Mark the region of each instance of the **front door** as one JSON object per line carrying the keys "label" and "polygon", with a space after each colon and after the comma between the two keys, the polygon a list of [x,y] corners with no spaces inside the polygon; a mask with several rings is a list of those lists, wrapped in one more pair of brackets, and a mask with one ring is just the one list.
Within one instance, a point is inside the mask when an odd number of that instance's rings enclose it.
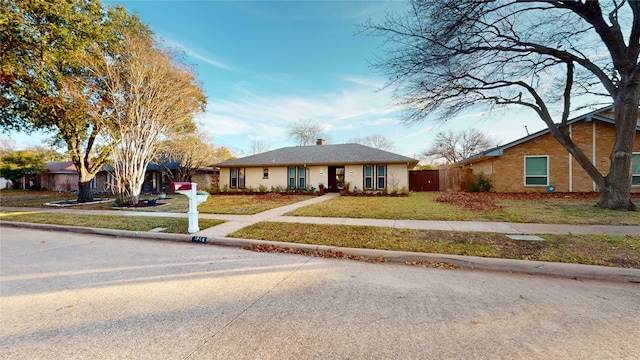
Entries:
{"label": "front door", "polygon": [[328,191],[333,192],[337,192],[341,191],[344,187],[345,175],[345,170],[344,166],[328,166]]}

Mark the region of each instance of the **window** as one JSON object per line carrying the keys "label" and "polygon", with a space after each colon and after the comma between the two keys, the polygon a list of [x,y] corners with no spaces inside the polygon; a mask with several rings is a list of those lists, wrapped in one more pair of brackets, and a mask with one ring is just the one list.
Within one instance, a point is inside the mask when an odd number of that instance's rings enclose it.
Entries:
{"label": "window", "polygon": [[386,186],[386,175],[385,177],[386,171],[386,167],[383,165],[378,165],[377,168],[377,189],[384,189]]}
{"label": "window", "polygon": [[302,189],[306,188],[306,169],[303,167],[288,167],[288,187],[293,189],[297,188]]}
{"label": "window", "polygon": [[365,165],[364,168],[364,189],[373,189],[373,166],[371,165]]}
{"label": "window", "polygon": [[632,185],[640,185],[640,153],[635,153],[633,154],[632,155]]}
{"label": "window", "polygon": [[295,179],[296,169],[295,167],[289,167],[288,170],[288,187],[291,188],[295,188],[295,183],[296,183]]}
{"label": "window", "polygon": [[230,171],[230,187],[233,188],[237,188],[237,168],[231,168]]}
{"label": "window", "polygon": [[525,186],[544,186],[549,185],[548,170],[548,156],[525,156]]}
{"label": "window", "polygon": [[263,179],[268,179],[269,177],[269,169],[267,168],[263,168]]}
{"label": "window", "polygon": [[243,168],[230,168],[230,188],[244,188],[245,186],[245,169]]}
{"label": "window", "polygon": [[245,169],[243,168],[238,168],[238,187],[241,188],[245,188]]}
{"label": "window", "polygon": [[302,189],[306,188],[305,182],[306,184],[305,171],[306,169],[303,167],[299,167],[298,170],[298,188]]}

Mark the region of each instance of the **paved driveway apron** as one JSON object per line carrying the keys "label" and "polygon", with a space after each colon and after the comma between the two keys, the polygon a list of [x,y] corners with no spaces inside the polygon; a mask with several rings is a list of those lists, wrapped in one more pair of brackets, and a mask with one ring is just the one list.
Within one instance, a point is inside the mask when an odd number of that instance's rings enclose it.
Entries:
{"label": "paved driveway apron", "polygon": [[198,244],[165,242],[2,227],[0,235],[0,359],[68,358],[81,359],[129,358],[152,359],[431,359],[455,358],[602,359],[638,359],[640,355],[640,285],[629,283],[586,281],[463,270],[446,270],[276,254],[257,253],[239,249]]}

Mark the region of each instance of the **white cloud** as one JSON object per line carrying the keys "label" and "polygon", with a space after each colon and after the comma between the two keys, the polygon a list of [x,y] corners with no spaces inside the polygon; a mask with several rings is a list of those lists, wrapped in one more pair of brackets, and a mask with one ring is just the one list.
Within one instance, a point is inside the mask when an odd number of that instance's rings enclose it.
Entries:
{"label": "white cloud", "polygon": [[184,51],[187,55],[192,57],[205,63],[226,71],[232,71],[236,70],[234,67],[216,59],[211,56],[205,55],[202,54],[181,43],[168,38],[163,38],[163,40],[168,46],[180,49]]}
{"label": "white cloud", "polygon": [[262,95],[249,90],[251,84],[245,82],[234,88],[234,93],[227,95],[226,99],[210,98],[207,110],[201,122],[213,133],[218,141],[246,141],[235,146],[248,147],[250,139],[258,137],[279,144],[289,145],[293,143],[287,138],[286,129],[292,121],[309,119],[323,125],[328,137],[340,142],[350,138],[378,133],[387,134],[390,128],[398,125],[396,113],[398,109],[390,105],[392,102],[388,93],[380,91],[374,91],[371,86],[375,81],[353,81],[346,79],[343,87],[332,91],[320,91],[310,95]]}

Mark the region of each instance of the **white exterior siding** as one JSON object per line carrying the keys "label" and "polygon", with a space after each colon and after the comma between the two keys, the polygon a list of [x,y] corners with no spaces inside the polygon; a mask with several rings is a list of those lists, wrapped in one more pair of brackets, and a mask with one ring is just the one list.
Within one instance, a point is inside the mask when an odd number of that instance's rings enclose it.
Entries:
{"label": "white exterior siding", "polygon": [[328,166],[307,166],[308,187],[313,187],[317,189],[321,182],[326,188],[328,185]]}
{"label": "white exterior siding", "polygon": [[[287,187],[288,181],[288,167],[284,166],[278,167],[268,167],[268,179],[263,178],[265,167],[245,167],[245,188],[252,188],[256,191],[261,184],[269,190],[273,187]],[[386,186],[389,191],[396,190],[400,190],[404,187],[408,189],[409,185],[409,172],[406,164],[388,164],[386,167]],[[306,166],[306,182],[307,188],[313,187],[317,189],[321,182],[326,188],[328,185],[328,166]],[[350,190],[358,189],[364,191],[364,165],[345,165],[345,182],[350,182]],[[230,168],[220,168],[220,172],[219,185],[221,189],[226,186],[230,188]],[[374,184],[378,184],[375,180],[375,164],[374,167]]]}
{"label": "white exterior siding", "polygon": [[230,169],[228,168],[220,168],[219,173],[219,188],[222,189],[225,187],[229,187],[230,173]]}
{"label": "white exterior siding", "polygon": [[350,190],[352,191],[356,189],[363,190],[363,165],[345,165],[345,184],[346,182],[350,183]]}
{"label": "white exterior siding", "polygon": [[401,190],[404,186],[404,188],[409,189],[409,172],[408,168],[406,164],[388,164],[387,167],[387,177],[386,181],[387,183],[387,187],[389,191],[396,190]]}

